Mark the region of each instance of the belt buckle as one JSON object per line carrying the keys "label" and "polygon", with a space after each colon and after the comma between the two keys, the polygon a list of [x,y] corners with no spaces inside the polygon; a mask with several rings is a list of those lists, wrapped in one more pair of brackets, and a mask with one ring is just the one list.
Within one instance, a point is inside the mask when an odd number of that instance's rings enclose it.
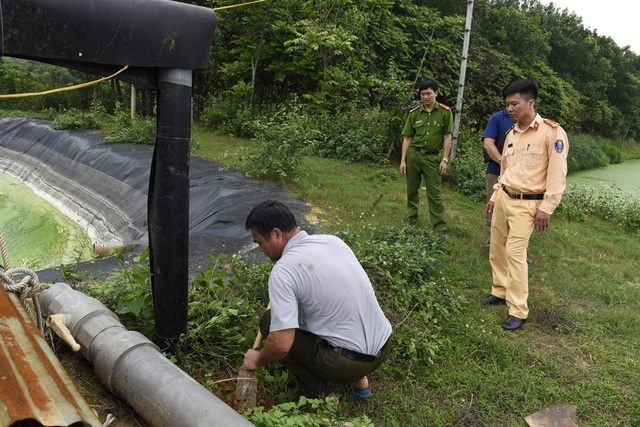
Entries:
{"label": "belt buckle", "polygon": [[503,189],[508,196],[513,199],[523,199],[523,194],[519,193],[514,193],[507,189],[506,185],[503,184]]}

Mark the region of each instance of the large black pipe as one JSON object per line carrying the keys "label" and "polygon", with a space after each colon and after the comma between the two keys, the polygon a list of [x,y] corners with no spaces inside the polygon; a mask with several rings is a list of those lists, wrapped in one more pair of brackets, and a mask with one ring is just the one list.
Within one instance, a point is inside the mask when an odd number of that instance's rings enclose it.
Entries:
{"label": "large black pipe", "polygon": [[146,68],[166,68],[203,69],[207,67],[212,39],[217,20],[213,9],[167,0],[1,0],[0,5],[2,24],[2,54],[38,60],[58,60],[92,64],[106,64]]}
{"label": "large black pipe", "polygon": [[189,148],[191,129],[192,69],[158,69],[157,100],[157,134],[150,175],[148,208],[149,241],[153,299],[155,308],[155,333],[154,342],[162,349],[172,348],[176,343],[180,335],[187,332],[188,265],[189,231]]}

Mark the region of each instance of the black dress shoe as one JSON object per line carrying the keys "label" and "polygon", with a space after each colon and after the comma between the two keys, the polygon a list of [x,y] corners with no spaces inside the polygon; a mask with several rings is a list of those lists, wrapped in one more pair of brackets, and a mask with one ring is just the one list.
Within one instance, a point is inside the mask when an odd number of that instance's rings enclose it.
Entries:
{"label": "black dress shoe", "polygon": [[520,319],[516,317],[509,315],[507,319],[501,325],[503,329],[510,331],[515,331],[521,328],[524,324],[526,320],[527,319]]}
{"label": "black dress shoe", "polygon": [[479,301],[484,303],[488,305],[493,305],[506,304],[506,303],[505,299],[489,294],[479,299]]}

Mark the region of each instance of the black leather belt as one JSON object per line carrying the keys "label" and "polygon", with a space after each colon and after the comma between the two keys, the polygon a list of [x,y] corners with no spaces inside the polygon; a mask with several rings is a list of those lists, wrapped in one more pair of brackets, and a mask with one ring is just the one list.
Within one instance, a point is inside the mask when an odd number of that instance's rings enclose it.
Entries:
{"label": "black leather belt", "polygon": [[376,356],[369,355],[360,353],[354,351],[339,347],[333,347],[329,345],[330,348],[341,356],[347,358],[351,360],[362,362],[371,362],[375,360]]}
{"label": "black leather belt", "polygon": [[544,199],[544,194],[535,194],[517,193],[513,193],[508,190],[507,189],[505,185],[503,183],[502,188],[507,195],[511,198],[513,199],[534,200],[540,200]]}
{"label": "black leather belt", "polygon": [[419,149],[412,146],[410,147],[422,154],[426,154],[437,155],[441,152],[439,150],[435,150]]}
{"label": "black leather belt", "polygon": [[389,344],[391,337],[385,343],[379,351],[378,355],[374,356],[357,352],[343,348],[339,347],[335,347],[330,344],[325,340],[323,340],[326,346],[343,357],[347,358],[351,360],[362,362],[371,362],[375,360],[379,355],[383,353],[385,349]]}

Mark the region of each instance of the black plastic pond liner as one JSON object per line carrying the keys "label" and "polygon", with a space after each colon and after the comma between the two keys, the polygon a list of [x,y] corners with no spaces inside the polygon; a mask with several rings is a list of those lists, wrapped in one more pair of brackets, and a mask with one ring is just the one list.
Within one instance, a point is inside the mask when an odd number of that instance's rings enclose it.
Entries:
{"label": "black plastic pond liner", "polygon": [[[18,118],[0,118],[0,170],[53,197],[80,217],[94,229],[92,239],[98,241],[119,241],[130,245],[136,254],[148,245],[147,220],[147,199],[153,147],[149,145],[119,144],[105,144],[103,135],[97,132],[55,131],[50,122]],[[311,210],[278,185],[245,178],[241,172],[216,163],[192,156],[190,160],[189,219],[189,273],[193,274],[211,264],[208,255],[243,253],[263,259],[254,247],[250,234],[244,227],[246,216],[255,205],[266,199],[277,199],[291,208],[303,228],[313,234],[313,226],[304,218]],[[100,278],[117,265],[117,260],[112,257],[81,263],[79,270]],[[45,270],[38,272],[41,281],[56,281],[62,278],[58,270]]]}

